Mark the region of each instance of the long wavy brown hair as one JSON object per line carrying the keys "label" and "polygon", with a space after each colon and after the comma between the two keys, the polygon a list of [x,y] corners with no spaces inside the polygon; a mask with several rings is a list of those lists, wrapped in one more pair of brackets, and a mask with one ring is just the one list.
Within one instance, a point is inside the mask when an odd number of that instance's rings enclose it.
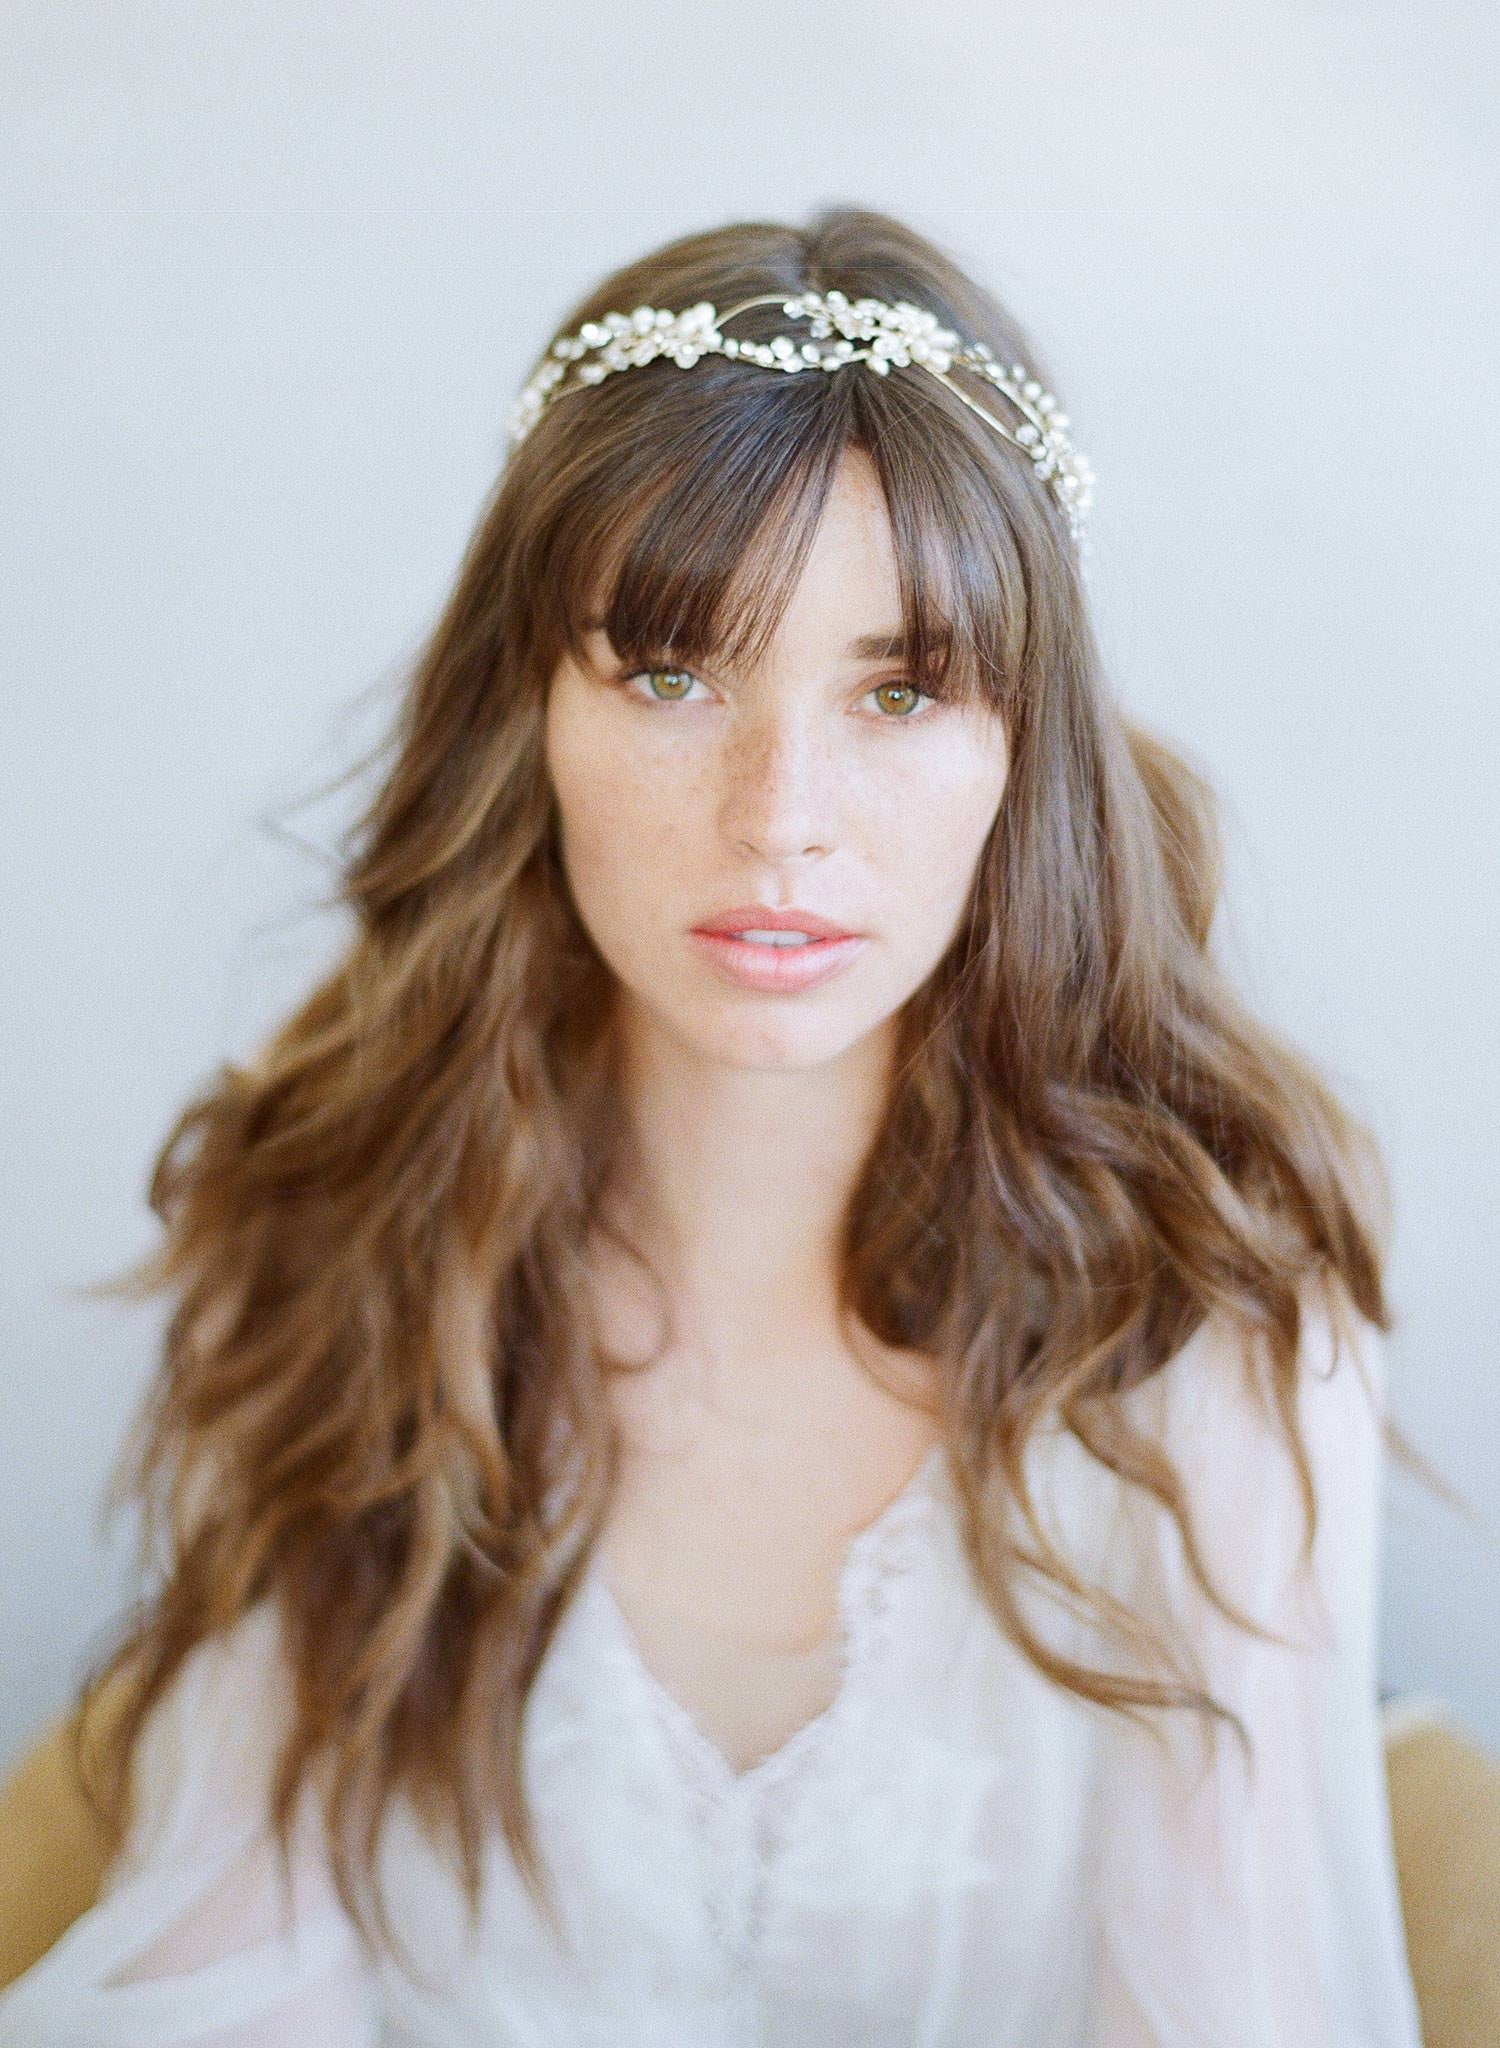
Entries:
{"label": "long wavy brown hair", "polygon": [[[754,660],[775,632],[845,449],[874,460],[895,535],[905,626],[922,686],[999,710],[1011,772],[952,948],[904,1007],[889,1107],[846,1203],[838,1277],[840,1312],[882,1342],[941,1360],[944,1434],[974,1580],[995,1622],[1056,1685],[1127,1714],[1186,1706],[1245,1732],[1237,1716],[1179,1673],[1139,1618],[1081,1579],[1034,1520],[1035,1550],[1018,1546],[1000,1506],[1027,1497],[1026,1444],[1049,1417],[1174,1516],[1199,1585],[1243,1627],[1204,1573],[1179,1472],[1121,1403],[1215,1313],[1264,1340],[1312,1545],[1317,1503],[1294,1407],[1303,1287],[1323,1277],[1383,1332],[1387,1190],[1376,1144],[1305,1059],[1246,1013],[1210,954],[1222,865],[1210,785],[1165,743],[1125,719],[1107,687],[1065,518],[1026,458],[927,373],[779,375],[709,356],[687,374],[665,359],[554,402],[503,468],[382,748],[379,783],[343,842],[335,897],[353,916],[343,956],[251,1059],[221,1066],[164,1139],[149,1185],[161,1246],[101,1293],[172,1296],[159,1367],[111,1477],[107,1510],[138,1500],[156,1580],[83,1685],[75,1758],[112,1844],[124,1839],[137,1735],[188,1654],[269,1597],[280,1616],[297,1706],[272,1788],[280,1844],[304,1787],[316,1783],[339,1895],[366,1937],[398,1948],[374,1874],[382,1816],[403,1797],[449,1852],[476,1913],[484,1836],[496,1819],[532,1896],[559,1923],[522,1783],[523,1705],[600,1529],[619,1461],[605,1377],[619,1368],[593,1324],[586,1258],[625,1146],[612,984],[566,890],[541,740],[548,681],[597,615],[620,654]],[[681,238],[607,278],[560,321],[557,336],[610,311],[823,289],[915,302],[1057,389],[1029,335],[947,253],[885,214],[838,205],[800,227],[749,221]],[[1129,1676],[1066,1660],[1033,1629],[1015,1590],[1027,1559],[1147,1661]],[[97,1742],[84,1740],[88,1709],[106,1684],[124,1703]],[[782,323],[774,306],[744,317],[743,333],[768,337]]]}

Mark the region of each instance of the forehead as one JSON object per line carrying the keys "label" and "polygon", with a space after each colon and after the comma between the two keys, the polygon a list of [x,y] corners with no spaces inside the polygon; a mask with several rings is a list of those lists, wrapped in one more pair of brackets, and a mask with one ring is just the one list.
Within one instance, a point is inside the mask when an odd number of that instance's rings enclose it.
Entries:
{"label": "forehead", "polygon": [[846,452],[833,478],[781,623],[782,639],[843,647],[847,638],[888,635],[899,627],[901,614],[899,570],[889,517],[879,483],[866,458]]}

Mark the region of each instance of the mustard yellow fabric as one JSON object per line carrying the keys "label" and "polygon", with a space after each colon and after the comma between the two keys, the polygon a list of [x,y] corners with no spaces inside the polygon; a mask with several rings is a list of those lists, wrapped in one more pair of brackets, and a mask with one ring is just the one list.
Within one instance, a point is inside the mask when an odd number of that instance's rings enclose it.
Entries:
{"label": "mustard yellow fabric", "polygon": [[15,1765],[0,1788],[0,1985],[7,1984],[29,1967],[95,1900],[104,1867],[103,1844],[93,1818],[73,1777],[65,1723],[60,1721],[47,1728]]}
{"label": "mustard yellow fabric", "polygon": [[1426,2048],[1491,2048],[1500,2042],[1500,1762],[1479,1745],[1451,1714],[1442,1710],[1389,1731],[1385,1744],[1398,1878],[1410,1962]]}

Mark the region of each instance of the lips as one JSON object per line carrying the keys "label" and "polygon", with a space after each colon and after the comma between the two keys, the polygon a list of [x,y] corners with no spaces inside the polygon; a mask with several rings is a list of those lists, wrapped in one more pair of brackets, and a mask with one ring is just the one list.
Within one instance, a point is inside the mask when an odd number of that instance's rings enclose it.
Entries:
{"label": "lips", "polygon": [[798,931],[818,940],[841,940],[862,936],[852,930],[814,912],[794,907],[779,909],[754,904],[737,906],[699,922],[693,929],[707,935],[732,936],[747,930]]}
{"label": "lips", "polygon": [[870,942],[859,935],[838,939],[812,938],[779,946],[745,939],[734,934],[694,931],[688,935],[688,942],[723,980],[741,989],[767,995],[790,995],[815,987],[848,968]]}

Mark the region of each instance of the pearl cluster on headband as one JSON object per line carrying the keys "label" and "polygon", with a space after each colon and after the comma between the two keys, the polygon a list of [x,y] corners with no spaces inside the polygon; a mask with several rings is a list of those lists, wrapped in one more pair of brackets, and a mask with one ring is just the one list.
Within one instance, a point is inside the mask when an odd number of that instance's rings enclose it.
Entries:
{"label": "pearl cluster on headband", "polygon": [[[861,360],[880,376],[897,366],[915,365],[934,375],[1005,438],[1028,453],[1037,476],[1063,505],[1073,540],[1083,548],[1085,515],[1093,501],[1093,471],[1065,432],[1069,422],[1054,398],[1020,363],[1004,368],[983,341],[963,341],[931,312],[904,300],[892,304],[866,297],[853,301],[833,288],[826,293],[764,294],[744,301],[720,315],[707,300],[676,312],[639,306],[629,316],[613,311],[556,342],[515,399],[509,422],[509,445],[517,446],[551,402],[617,372],[642,366],[664,355],[685,370],[711,353],[790,373],[816,368],[831,372]],[[808,322],[809,340],[783,334],[763,343],[723,335],[722,326],[751,306],[779,303],[787,317]],[[1005,396],[1023,417],[1014,432],[972,398],[947,374],[956,364],[984,378]]]}

